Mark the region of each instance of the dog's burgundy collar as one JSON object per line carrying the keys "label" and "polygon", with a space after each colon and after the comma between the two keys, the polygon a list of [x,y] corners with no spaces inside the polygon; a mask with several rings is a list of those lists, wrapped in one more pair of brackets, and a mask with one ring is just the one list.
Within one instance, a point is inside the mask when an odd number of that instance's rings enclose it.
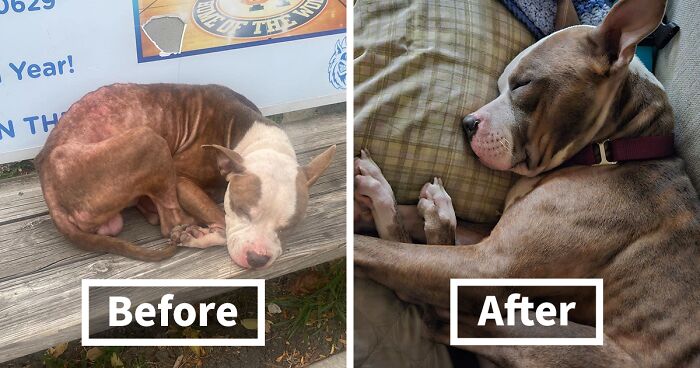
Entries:
{"label": "dog's burgundy collar", "polygon": [[610,165],[622,162],[644,160],[658,159],[670,156],[674,154],[674,140],[672,135],[670,136],[652,136],[628,138],[615,139],[589,145],[580,151],[569,160],[565,162],[563,166],[582,165],[596,166],[601,165]]}

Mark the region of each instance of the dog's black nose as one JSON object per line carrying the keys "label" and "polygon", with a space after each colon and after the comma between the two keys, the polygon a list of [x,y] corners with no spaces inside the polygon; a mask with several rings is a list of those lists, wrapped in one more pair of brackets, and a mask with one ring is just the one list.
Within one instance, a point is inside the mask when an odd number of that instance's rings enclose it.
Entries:
{"label": "dog's black nose", "polygon": [[470,114],[466,116],[462,119],[463,128],[470,137],[471,135],[475,133],[478,128],[480,121],[475,115],[472,114]]}
{"label": "dog's black nose", "polygon": [[261,255],[257,253],[250,251],[248,252],[247,253],[247,257],[248,265],[252,268],[258,268],[262,267],[266,265],[270,259],[270,257],[266,255]]}

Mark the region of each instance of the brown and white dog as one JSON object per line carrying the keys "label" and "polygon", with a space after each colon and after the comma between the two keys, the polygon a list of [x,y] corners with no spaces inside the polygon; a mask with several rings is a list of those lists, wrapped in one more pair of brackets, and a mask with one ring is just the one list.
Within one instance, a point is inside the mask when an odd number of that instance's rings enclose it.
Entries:
{"label": "brown and white dog", "polygon": [[[449,318],[449,287],[451,278],[602,278],[604,282],[604,346],[472,346],[462,347],[501,367],[700,367],[700,202],[679,157],[669,157],[599,166],[565,164],[581,150],[601,142],[653,136],[672,136],[674,118],[661,84],[634,58],[636,45],[657,27],[665,11],[665,0],[620,0],[599,27],[575,26],[556,32],[523,51],[507,67],[498,82],[500,96],[463,120],[474,152],[486,166],[524,175],[509,192],[502,217],[490,232],[469,231],[473,228],[456,220],[449,197],[438,179],[424,186],[417,207],[396,206],[391,188],[366,151],[355,161],[356,221],[372,219],[381,239],[355,235],[355,263],[357,273],[393,289],[403,300],[433,306],[443,323]],[[580,295],[573,289],[549,289],[533,290],[531,296],[545,301],[560,298],[577,301],[579,308],[563,337],[592,336],[595,309],[590,295]],[[474,306],[460,306],[461,319],[472,320],[479,314],[476,303],[497,290],[486,288],[460,289],[460,300],[474,300]],[[532,329],[493,327],[491,337],[538,337],[553,333]],[[433,325],[436,341],[450,343],[447,324]],[[474,325],[460,323],[460,336],[474,336]],[[429,243],[425,247],[406,243],[408,238]],[[469,244],[456,247],[433,244]]]}
{"label": "brown and white dog", "polygon": [[[244,97],[225,87],[164,84],[144,85],[118,84],[101,88],[84,96],[64,114],[35,161],[50,214],[60,232],[82,249],[107,252],[145,261],[156,261],[172,256],[179,246],[202,248],[225,244],[233,261],[244,268],[258,268],[270,265],[281,253],[280,234],[298,223],[306,212],[309,188],[329,165],[335,152],[335,145],[302,167],[298,165],[293,147],[284,131],[273,122],[263,117],[257,107]],[[121,210],[135,205],[151,224],[160,224],[162,235],[172,239],[170,246],[162,249],[147,249],[115,237],[123,228]],[[224,211],[216,204],[224,198]]]}

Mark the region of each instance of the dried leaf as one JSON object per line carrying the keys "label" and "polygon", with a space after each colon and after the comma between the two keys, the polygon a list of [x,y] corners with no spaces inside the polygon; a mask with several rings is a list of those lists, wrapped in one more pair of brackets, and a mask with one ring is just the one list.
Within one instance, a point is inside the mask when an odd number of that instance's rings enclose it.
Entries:
{"label": "dried leaf", "polygon": [[276,358],[275,361],[278,363],[280,363],[284,358],[287,354],[286,352],[283,352],[283,354]]}
{"label": "dried leaf", "polygon": [[310,270],[300,274],[293,279],[290,283],[290,287],[289,288],[292,293],[296,295],[306,295],[311,293],[315,291],[328,282],[327,278],[326,278],[319,272],[315,270]]}
{"label": "dried leaf", "polygon": [[47,352],[53,357],[56,358],[62,355],[66,350],[68,346],[68,342],[66,342],[57,345],[53,347],[49,348]]}
{"label": "dried leaf", "polygon": [[103,352],[100,348],[96,347],[93,347],[87,351],[86,358],[91,361],[95,361],[98,358],[103,354]]}
{"label": "dried leaf", "polygon": [[281,308],[276,304],[275,303],[271,303],[267,305],[267,307],[268,313],[273,314],[278,314],[282,312]]}
{"label": "dried leaf", "polygon": [[190,346],[190,348],[198,358],[202,356],[206,353],[203,347],[199,346]]}
{"label": "dried leaf", "polygon": [[192,328],[191,327],[187,327],[182,331],[182,335],[187,338],[192,338],[190,339],[199,338],[200,336],[200,331]]}
{"label": "dried leaf", "polygon": [[185,355],[179,355],[175,362],[173,366],[173,368],[179,368],[181,366],[184,356]]}
{"label": "dried leaf", "polygon": [[270,333],[272,324],[273,324],[272,321],[268,320],[265,320],[265,333]]}
{"label": "dried leaf", "polygon": [[257,330],[257,319],[244,319],[242,320],[241,321],[241,325],[245,328],[249,330]]}
{"label": "dried leaf", "polygon": [[117,352],[113,352],[111,357],[110,362],[112,367],[115,368],[123,367],[124,365],[123,363],[116,353]]}

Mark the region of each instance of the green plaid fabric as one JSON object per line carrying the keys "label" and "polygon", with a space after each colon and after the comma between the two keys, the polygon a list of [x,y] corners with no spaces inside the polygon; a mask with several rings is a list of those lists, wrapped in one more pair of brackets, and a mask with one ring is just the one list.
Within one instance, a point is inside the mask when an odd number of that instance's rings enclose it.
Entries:
{"label": "green plaid fabric", "polygon": [[457,216],[470,222],[495,222],[500,214],[506,194],[512,182],[512,174],[492,171],[481,165],[471,152],[460,126],[461,118],[497,96],[497,78],[510,60],[534,41],[530,33],[496,0],[358,0],[355,5],[355,118],[355,152],[367,147],[392,187],[400,204],[416,204],[422,184],[437,176],[442,177],[448,192],[452,197]]}

